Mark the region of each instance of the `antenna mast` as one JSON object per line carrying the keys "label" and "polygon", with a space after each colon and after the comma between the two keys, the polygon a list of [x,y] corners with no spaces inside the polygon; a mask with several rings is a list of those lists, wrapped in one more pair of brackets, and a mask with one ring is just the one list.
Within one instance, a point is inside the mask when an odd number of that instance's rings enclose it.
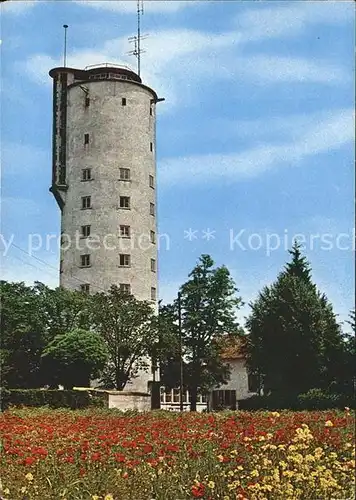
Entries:
{"label": "antenna mast", "polygon": [[141,17],[144,13],[143,0],[137,0],[137,35],[129,38],[128,39],[130,43],[134,42],[134,49],[127,54],[136,56],[137,60],[137,70],[139,77],[141,70],[141,53],[145,53],[145,50],[141,49],[141,40],[142,40],[148,37],[148,35],[141,36]]}
{"label": "antenna mast", "polygon": [[63,26],[64,30],[64,49],[63,62],[63,66],[66,67],[67,49],[67,31],[68,25],[64,24]]}

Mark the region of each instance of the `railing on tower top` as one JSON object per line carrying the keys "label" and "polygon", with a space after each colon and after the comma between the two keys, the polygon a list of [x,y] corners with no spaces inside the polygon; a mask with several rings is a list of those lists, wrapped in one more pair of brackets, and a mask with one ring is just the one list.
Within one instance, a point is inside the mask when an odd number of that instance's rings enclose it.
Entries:
{"label": "railing on tower top", "polygon": [[105,68],[111,67],[116,68],[120,68],[128,70],[134,72],[129,66],[124,65],[120,64],[108,63],[101,63],[99,64],[89,65],[84,68],[84,70],[88,70],[98,68],[107,67]]}

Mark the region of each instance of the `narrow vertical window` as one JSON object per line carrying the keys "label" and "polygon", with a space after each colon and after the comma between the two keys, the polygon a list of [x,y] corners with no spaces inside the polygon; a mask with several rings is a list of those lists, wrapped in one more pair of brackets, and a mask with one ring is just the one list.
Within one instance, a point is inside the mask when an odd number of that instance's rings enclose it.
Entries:
{"label": "narrow vertical window", "polygon": [[91,169],[89,168],[84,168],[86,169],[82,169],[82,181],[87,181],[91,180]]}
{"label": "narrow vertical window", "polygon": [[85,97],[85,107],[89,107],[90,105],[90,99],[89,97]]}
{"label": "narrow vertical window", "polygon": [[126,225],[120,225],[120,236],[123,238],[130,238],[131,234],[130,230],[130,226]]}
{"label": "narrow vertical window", "polygon": [[156,238],[155,231],[150,231],[150,239],[151,243],[155,244],[156,240]]}
{"label": "narrow vertical window", "polygon": [[91,207],[91,196],[85,196],[81,198],[82,204],[82,209],[90,209]]}
{"label": "narrow vertical window", "polygon": [[131,259],[129,254],[120,254],[120,267],[130,267],[131,263]]}
{"label": "narrow vertical window", "polygon": [[151,259],[151,272],[156,272],[156,261],[155,259]]}
{"label": "narrow vertical window", "polygon": [[150,142],[150,150],[152,153],[153,149],[153,144],[154,143]]}
{"label": "narrow vertical window", "polygon": [[84,135],[84,143],[85,145],[89,144],[89,134],[87,133],[85,134]]}
{"label": "narrow vertical window", "polygon": [[81,262],[81,267],[90,267],[90,256],[89,254],[85,254],[80,256]]}
{"label": "narrow vertical window", "polygon": [[149,175],[149,186],[154,189],[154,177],[151,175]]}
{"label": "narrow vertical window", "polygon": [[154,203],[150,203],[150,215],[154,216],[155,214],[155,207]]}
{"label": "narrow vertical window", "polygon": [[120,196],[119,203],[119,207],[122,209],[130,209],[130,197],[124,196]]}
{"label": "narrow vertical window", "polygon": [[156,289],[155,287],[151,287],[151,299],[152,301],[156,300]]}
{"label": "narrow vertical window", "polygon": [[120,284],[119,288],[121,292],[128,294],[132,293],[131,292],[131,288],[130,284],[124,283],[120,283]]}
{"label": "narrow vertical window", "polygon": [[128,168],[120,168],[120,180],[129,181],[130,179],[130,169]]}
{"label": "narrow vertical window", "polygon": [[81,226],[81,236],[82,238],[86,238],[90,236],[91,232],[91,226],[89,225],[83,225],[85,226]]}
{"label": "narrow vertical window", "polygon": [[122,98],[122,106],[126,106],[126,102],[127,104],[126,98]]}

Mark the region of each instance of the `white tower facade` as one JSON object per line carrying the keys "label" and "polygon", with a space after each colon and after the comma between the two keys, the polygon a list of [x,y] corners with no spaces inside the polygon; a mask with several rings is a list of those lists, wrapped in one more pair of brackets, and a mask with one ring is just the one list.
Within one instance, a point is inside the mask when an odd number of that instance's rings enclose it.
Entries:
{"label": "white tower facade", "polygon": [[[157,248],[156,157],[156,104],[161,100],[153,90],[143,84],[140,77],[129,68],[115,65],[104,64],[88,67],[83,70],[64,67],[54,68],[49,73],[53,80],[53,164],[51,189],[61,210],[61,222],[62,240],[60,274],[60,284],[64,287],[90,293],[108,290],[113,284],[134,295],[137,299],[151,301],[153,306],[157,308],[158,283]],[[152,378],[150,373],[137,377],[128,388],[134,390],[147,391],[147,382]]]}

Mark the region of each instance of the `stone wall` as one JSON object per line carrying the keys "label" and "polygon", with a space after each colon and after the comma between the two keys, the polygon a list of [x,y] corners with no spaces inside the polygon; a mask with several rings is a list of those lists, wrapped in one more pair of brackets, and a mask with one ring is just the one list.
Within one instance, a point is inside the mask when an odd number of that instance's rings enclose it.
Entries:
{"label": "stone wall", "polygon": [[128,410],[136,410],[141,412],[146,411],[150,411],[151,407],[151,398],[149,394],[140,393],[122,392],[108,392],[108,408],[115,408],[123,411]]}

